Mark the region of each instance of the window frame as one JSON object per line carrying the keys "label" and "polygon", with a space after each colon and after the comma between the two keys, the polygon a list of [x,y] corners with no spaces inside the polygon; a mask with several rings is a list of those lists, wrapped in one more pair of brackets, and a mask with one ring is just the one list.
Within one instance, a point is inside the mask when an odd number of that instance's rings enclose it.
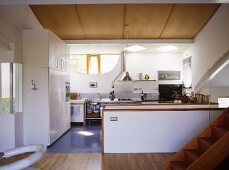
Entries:
{"label": "window frame", "polygon": [[[75,53],[74,54],[70,54],[70,56],[73,56],[72,58],[70,57],[70,62],[71,68],[78,72],[82,74],[91,75],[100,75],[110,72],[110,71],[115,68],[118,63],[120,58],[120,54],[115,53],[101,54],[92,54],[94,53],[90,54],[80,53],[79,54]],[[111,55],[111,56],[113,55],[119,58],[117,58],[117,64],[116,62],[113,68],[112,66],[112,69],[104,72],[105,71],[101,69],[103,68],[102,61],[102,57],[105,55],[109,55],[107,56]],[[82,72],[80,68],[78,69],[73,65],[75,65],[74,62],[71,62],[71,59],[76,60],[77,56],[81,56],[85,58],[83,62],[84,64],[85,72]],[[97,72],[93,74],[92,72],[91,74],[90,67],[90,61],[91,63],[92,58],[96,58],[97,64],[97,68],[98,68]]]}
{"label": "window frame", "polygon": [[90,73],[90,66],[91,58],[95,57],[97,61],[98,69],[98,75],[102,74],[101,73],[101,54],[87,54],[86,65],[87,68],[86,68],[88,76]]}

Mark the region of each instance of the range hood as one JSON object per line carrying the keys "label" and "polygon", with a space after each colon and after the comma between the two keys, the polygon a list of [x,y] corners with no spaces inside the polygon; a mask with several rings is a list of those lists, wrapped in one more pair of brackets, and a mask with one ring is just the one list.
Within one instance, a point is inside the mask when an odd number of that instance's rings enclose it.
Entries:
{"label": "range hood", "polygon": [[132,79],[129,74],[126,70],[126,53],[127,52],[123,51],[120,56],[121,58],[121,71],[119,75],[114,79],[112,84],[114,84],[115,81],[132,81]]}

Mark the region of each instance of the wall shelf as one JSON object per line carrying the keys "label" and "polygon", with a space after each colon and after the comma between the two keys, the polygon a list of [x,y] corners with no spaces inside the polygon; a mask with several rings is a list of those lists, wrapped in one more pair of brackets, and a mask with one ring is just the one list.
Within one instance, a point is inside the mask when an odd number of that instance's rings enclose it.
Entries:
{"label": "wall shelf", "polygon": [[157,81],[155,80],[132,80],[135,81]]}

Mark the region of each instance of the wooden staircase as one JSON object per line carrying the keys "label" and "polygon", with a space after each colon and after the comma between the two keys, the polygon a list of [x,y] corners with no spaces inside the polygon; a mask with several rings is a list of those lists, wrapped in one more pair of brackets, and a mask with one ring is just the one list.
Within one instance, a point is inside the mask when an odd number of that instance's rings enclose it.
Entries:
{"label": "wooden staircase", "polygon": [[166,170],[205,170],[203,169],[210,170],[216,168],[222,161],[229,157],[229,107],[219,116],[207,127],[199,134],[188,143],[178,152],[170,158],[166,165]]}

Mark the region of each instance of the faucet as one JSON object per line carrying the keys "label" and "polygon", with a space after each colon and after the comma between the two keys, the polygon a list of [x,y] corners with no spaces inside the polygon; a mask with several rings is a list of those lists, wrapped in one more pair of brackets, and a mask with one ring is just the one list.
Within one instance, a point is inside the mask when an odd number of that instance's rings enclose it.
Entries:
{"label": "faucet", "polygon": [[102,94],[98,93],[100,101],[102,99],[101,95]]}

